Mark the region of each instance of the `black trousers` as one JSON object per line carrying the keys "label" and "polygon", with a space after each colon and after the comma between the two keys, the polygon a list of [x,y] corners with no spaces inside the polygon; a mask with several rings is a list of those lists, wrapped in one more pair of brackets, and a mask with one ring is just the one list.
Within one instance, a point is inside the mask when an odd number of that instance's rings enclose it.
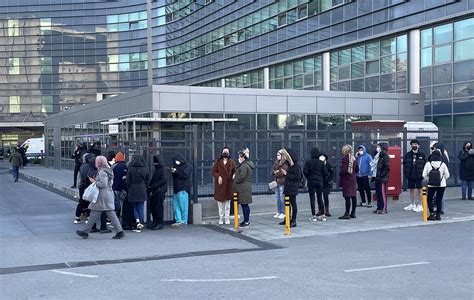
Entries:
{"label": "black trousers", "polygon": [[154,225],[161,224],[162,226],[163,222],[163,214],[164,212],[163,205],[165,198],[165,193],[152,193],[150,196],[150,209],[152,216]]}
{"label": "black trousers", "polygon": [[440,213],[442,209],[442,201],[445,190],[445,187],[428,187],[427,195],[427,199],[429,210],[430,213],[434,213],[434,201],[436,204],[436,209],[437,207],[436,213]]}
{"label": "black trousers", "polygon": [[356,178],[357,182],[358,190],[360,194],[362,204],[366,202],[366,197],[367,195],[367,200],[369,204],[370,204],[372,200],[371,197],[371,193],[370,184],[368,176],[364,176],[360,177],[357,176]]}
{"label": "black trousers", "polygon": [[77,186],[77,178],[80,168],[81,164],[77,164],[76,162],[74,170],[74,186]]}
{"label": "black trousers", "polygon": [[315,192],[317,197],[318,209],[319,213],[323,214],[325,213],[325,209],[323,199],[323,184],[322,182],[318,182],[313,186],[308,186],[308,191],[310,200],[310,204],[313,217],[315,214],[316,216],[315,207]]}
{"label": "black trousers", "polygon": [[290,221],[292,222],[296,222],[297,214],[297,208],[296,195],[284,195],[289,197],[289,199],[291,207],[291,217]]}
{"label": "black trousers", "polygon": [[[351,215],[355,215],[357,203],[357,199],[354,195],[354,197],[344,197],[345,201],[345,214],[348,215],[349,215],[349,211]],[[352,203],[352,210],[351,207],[351,201]]]}
{"label": "black trousers", "polygon": [[324,203],[326,208],[330,207],[329,206],[329,196],[331,189],[330,187],[324,187],[323,192]]}

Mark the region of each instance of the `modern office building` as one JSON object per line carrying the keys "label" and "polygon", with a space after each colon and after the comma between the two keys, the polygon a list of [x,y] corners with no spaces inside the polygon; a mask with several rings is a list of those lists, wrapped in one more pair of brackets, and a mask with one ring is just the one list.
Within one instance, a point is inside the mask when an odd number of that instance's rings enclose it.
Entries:
{"label": "modern office building", "polygon": [[47,115],[69,110],[142,87],[153,85],[192,85],[241,88],[404,93],[422,93],[425,97],[424,118],[447,128],[474,127],[474,0],[169,0],[5,0],[0,3],[0,119],[1,141],[6,145],[43,131],[42,122]]}

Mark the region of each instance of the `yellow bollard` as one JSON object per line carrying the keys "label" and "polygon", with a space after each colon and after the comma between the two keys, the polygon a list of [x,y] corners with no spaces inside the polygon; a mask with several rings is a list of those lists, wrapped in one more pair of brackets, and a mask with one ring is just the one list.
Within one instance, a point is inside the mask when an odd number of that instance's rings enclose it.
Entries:
{"label": "yellow bollard", "polygon": [[235,192],[233,194],[234,215],[234,228],[237,229],[239,228],[239,224],[238,207],[238,194],[239,193]]}
{"label": "yellow bollard", "polygon": [[422,201],[423,211],[422,215],[424,223],[425,222],[427,222],[427,210],[428,212],[427,203],[427,188],[428,187],[424,186],[422,188]]}
{"label": "yellow bollard", "polygon": [[285,235],[289,236],[291,232],[290,225],[290,205],[289,196],[285,196]]}

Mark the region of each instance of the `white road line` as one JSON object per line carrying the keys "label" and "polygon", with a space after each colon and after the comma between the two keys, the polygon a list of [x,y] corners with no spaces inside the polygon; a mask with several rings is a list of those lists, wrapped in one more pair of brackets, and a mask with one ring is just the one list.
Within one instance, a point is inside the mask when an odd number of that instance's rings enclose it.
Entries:
{"label": "white road line", "polygon": [[70,272],[58,270],[51,270],[49,271],[61,274],[74,276],[81,277],[92,278],[96,278],[99,276],[95,275],[82,274]]}
{"label": "white road line", "polygon": [[399,264],[395,265],[391,265],[375,267],[366,268],[354,269],[344,270],[344,272],[348,273],[353,272],[368,271],[372,270],[376,270],[392,268],[405,267],[410,266],[421,265],[425,265],[430,263],[428,262],[414,262],[416,263]]}
{"label": "white road line", "polygon": [[276,279],[279,277],[275,276],[266,276],[264,277],[260,277],[240,278],[233,278],[223,279],[225,278],[219,279],[163,279],[160,281],[165,282],[225,282],[242,281],[246,281],[265,280]]}

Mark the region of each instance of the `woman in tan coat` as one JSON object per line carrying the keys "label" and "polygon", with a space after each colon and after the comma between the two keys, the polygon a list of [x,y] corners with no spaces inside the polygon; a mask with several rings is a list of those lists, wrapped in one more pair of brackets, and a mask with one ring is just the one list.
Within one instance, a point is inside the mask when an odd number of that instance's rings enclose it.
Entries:
{"label": "woman in tan coat", "polygon": [[216,160],[212,169],[212,176],[214,177],[215,185],[214,199],[217,201],[219,210],[219,225],[230,224],[230,201],[232,198],[233,181],[236,168],[236,163],[230,157],[230,150],[228,147],[224,147],[221,152],[220,158]]}
{"label": "woman in tan coat", "polygon": [[277,187],[275,189],[275,197],[277,204],[277,212],[274,216],[274,218],[283,219],[285,218],[284,205],[284,196],[283,189],[284,191],[285,180],[289,166],[288,159],[288,154],[285,149],[282,149],[277,152],[277,157],[273,165],[272,170],[272,176],[277,183]]}

